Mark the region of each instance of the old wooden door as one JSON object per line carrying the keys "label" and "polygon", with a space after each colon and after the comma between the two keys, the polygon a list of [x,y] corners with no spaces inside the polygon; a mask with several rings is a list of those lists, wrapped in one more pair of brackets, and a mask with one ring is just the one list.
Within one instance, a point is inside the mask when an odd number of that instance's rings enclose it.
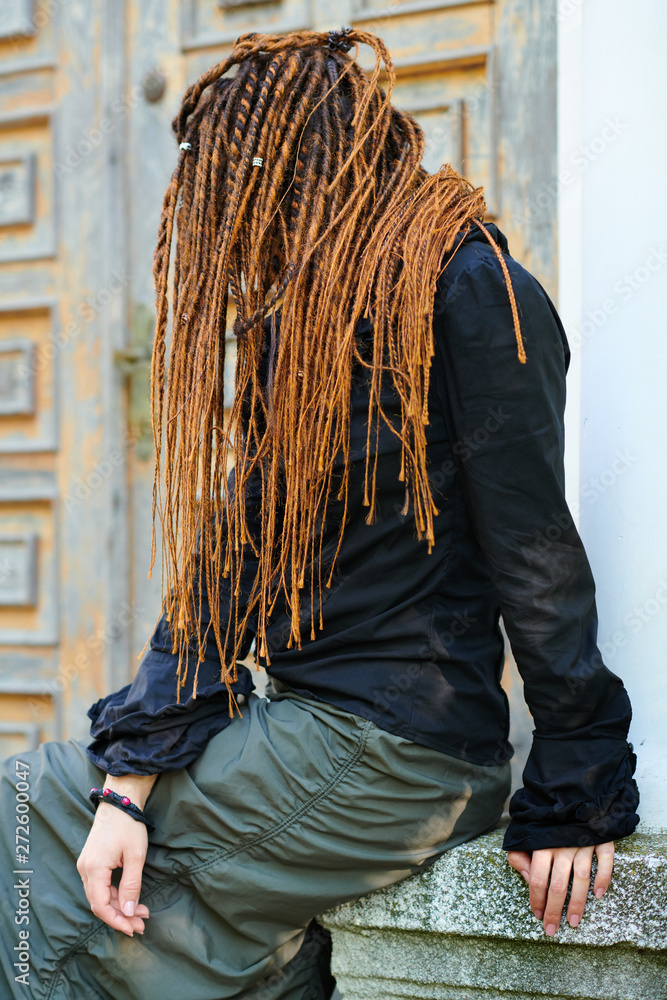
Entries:
{"label": "old wooden door", "polygon": [[86,709],[97,698],[129,681],[160,606],[160,573],[148,582],[152,469],[147,379],[153,320],[152,256],[162,196],[177,156],[170,124],[185,86],[226,52],[242,31],[358,25],[384,36],[400,75],[394,102],[416,114],[428,133],[427,164],[431,169],[448,160],[485,189],[490,214],[509,238],[511,251],[555,294],[555,0],[343,0],[334,7],[323,0],[83,0],[0,0],[0,750],[9,753],[48,738],[87,735]]}

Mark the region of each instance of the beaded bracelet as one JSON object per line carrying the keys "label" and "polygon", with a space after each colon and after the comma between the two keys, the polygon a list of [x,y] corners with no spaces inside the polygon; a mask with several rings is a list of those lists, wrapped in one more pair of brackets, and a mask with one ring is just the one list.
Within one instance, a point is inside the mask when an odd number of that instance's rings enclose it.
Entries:
{"label": "beaded bracelet", "polygon": [[97,806],[100,800],[106,801],[132,816],[132,818],[145,824],[149,832],[154,829],[154,825],[139,807],[132,803],[129,797],[120,795],[109,788],[92,788],[89,795],[90,800]]}

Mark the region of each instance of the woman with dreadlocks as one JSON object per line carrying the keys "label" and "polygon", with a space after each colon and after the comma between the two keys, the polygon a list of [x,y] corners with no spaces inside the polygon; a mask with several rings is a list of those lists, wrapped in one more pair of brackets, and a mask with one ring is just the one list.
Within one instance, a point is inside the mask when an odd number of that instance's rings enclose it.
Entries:
{"label": "woman with dreadlocks", "polygon": [[[375,35],[346,28],[340,32],[241,36],[228,57],[188,88],[173,125],[180,152],[163,207],[154,270],[158,308],[151,384],[157,462],[153,513],[162,530],[165,603],[135,680],[90,708],[92,742],[49,743],[4,765],[5,790],[13,797],[30,776],[33,918],[21,942],[13,874],[1,898],[12,903],[2,953],[5,995],[23,996],[19,979],[30,950],[34,997],[62,1000],[253,997],[326,1000],[333,990],[326,935],[314,919],[327,909],[422,870],[445,851],[495,827],[509,791],[508,705],[500,684],[503,659],[502,614],[537,728],[522,787],[512,798],[504,843],[509,862],[529,881],[531,908],[549,936],[557,932],[570,874],[574,874],[567,918],[576,927],[586,904],[593,853],[597,853],[596,896],[609,886],[615,840],[632,832],[638,820],[628,696],[597,650],[594,587],[588,562],[564,499],[562,422],[568,347],[558,315],[541,285],[511,257],[505,236],[485,219],[483,194],[447,165],[431,176],[421,166],[425,138],[414,120],[391,105],[393,71],[388,52]],[[227,322],[233,323],[237,351],[234,396],[223,398]],[[259,697],[245,663],[254,641],[256,661],[270,675],[266,697]],[[17,868],[10,808],[3,810],[5,874]],[[368,78],[355,62],[359,44],[372,46],[377,64]],[[384,64],[387,94],[377,85]]]}

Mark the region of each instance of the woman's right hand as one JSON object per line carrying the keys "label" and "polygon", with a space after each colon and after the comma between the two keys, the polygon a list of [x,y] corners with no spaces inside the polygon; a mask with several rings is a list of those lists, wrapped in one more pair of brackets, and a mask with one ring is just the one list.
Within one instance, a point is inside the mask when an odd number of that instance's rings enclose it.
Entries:
{"label": "woman's right hand", "polygon": [[589,890],[593,853],[597,854],[598,866],[593,888],[596,899],[600,898],[608,889],[612,875],[615,845],[613,841],[587,847],[564,847],[541,849],[530,852],[522,851],[508,851],[508,864],[523,875],[530,887],[530,907],[536,917],[542,921],[547,935],[554,936],[560,924],[571,873],[572,877],[572,889],[567,912],[567,919],[572,927],[578,926],[585,908]]}
{"label": "woman's right hand", "polygon": [[[111,927],[132,937],[135,932],[143,934],[145,927],[144,921],[149,915],[148,908],[139,902],[143,868],[147,851],[148,837],[146,826],[118,808],[101,800],[98,805],[92,828],[77,861],[77,865],[92,912]],[[105,786],[130,797],[141,809],[157,776],[133,776],[119,778],[108,777]],[[118,889],[111,884],[112,871],[120,866],[123,870]]]}

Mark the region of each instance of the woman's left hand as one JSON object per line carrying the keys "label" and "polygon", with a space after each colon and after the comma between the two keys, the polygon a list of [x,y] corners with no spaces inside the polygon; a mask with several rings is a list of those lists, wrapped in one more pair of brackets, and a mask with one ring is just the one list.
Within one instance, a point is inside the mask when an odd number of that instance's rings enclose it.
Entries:
{"label": "woman's left hand", "polygon": [[536,850],[531,853],[522,851],[509,851],[507,858],[509,865],[522,874],[530,886],[530,907],[535,916],[542,921],[547,935],[554,936],[559,926],[572,871],[573,873],[572,890],[567,912],[567,919],[572,927],[577,927],[583,914],[588,894],[593,853],[597,854],[598,864],[594,887],[595,897],[600,898],[609,886],[613,869],[614,841],[588,847],[564,847]]}

